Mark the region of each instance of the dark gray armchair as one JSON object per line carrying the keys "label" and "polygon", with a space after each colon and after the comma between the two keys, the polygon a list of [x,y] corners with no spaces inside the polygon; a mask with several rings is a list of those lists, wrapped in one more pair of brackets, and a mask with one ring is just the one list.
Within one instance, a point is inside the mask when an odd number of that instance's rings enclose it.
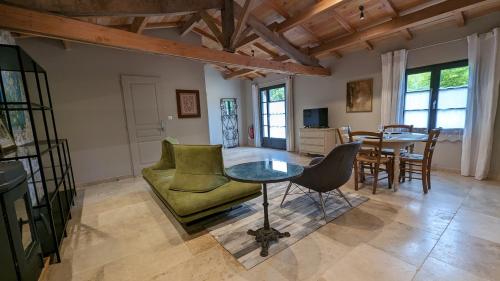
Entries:
{"label": "dark gray armchair", "polygon": [[[336,147],[324,158],[315,158],[311,161],[310,165],[304,168],[303,174],[299,177],[291,181],[287,188],[281,203],[282,207],[287,195],[290,193],[290,188],[294,185],[316,202],[312,196],[308,194],[311,190],[318,192],[320,202],[320,206],[323,212],[324,218],[326,222],[325,200],[323,198],[323,193],[327,193],[327,199],[331,191],[336,191],[337,195],[343,198],[351,208],[351,204],[339,188],[349,180],[352,174],[354,160],[360,148],[361,142],[353,142],[351,143],[343,144]],[[305,192],[299,187],[301,186],[307,188],[309,192]]]}

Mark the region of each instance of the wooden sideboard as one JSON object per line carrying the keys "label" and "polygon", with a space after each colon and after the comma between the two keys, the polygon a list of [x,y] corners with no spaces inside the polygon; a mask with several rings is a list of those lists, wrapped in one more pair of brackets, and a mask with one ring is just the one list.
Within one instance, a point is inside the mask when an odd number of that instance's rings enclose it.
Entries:
{"label": "wooden sideboard", "polygon": [[299,152],[302,153],[322,155],[328,154],[335,146],[335,129],[331,128],[301,128],[299,131]]}

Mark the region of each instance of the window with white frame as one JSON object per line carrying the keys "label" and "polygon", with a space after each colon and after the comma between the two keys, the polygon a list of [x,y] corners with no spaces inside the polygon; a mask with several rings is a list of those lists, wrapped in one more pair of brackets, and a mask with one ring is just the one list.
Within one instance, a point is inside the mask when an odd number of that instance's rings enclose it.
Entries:
{"label": "window with white frame", "polygon": [[467,60],[455,62],[435,65],[406,70],[406,89],[404,99],[404,106],[403,110],[404,124],[412,125],[416,128],[429,129],[440,127],[444,129],[463,129],[465,124],[465,119],[467,104],[467,94],[469,71]]}

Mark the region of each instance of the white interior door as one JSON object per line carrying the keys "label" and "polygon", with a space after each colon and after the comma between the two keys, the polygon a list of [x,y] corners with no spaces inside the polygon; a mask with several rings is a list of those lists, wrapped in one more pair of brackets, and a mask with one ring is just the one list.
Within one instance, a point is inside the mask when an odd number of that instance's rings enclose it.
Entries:
{"label": "white interior door", "polygon": [[141,169],[154,163],[160,158],[161,148],[161,141],[165,136],[165,124],[162,118],[164,116],[164,110],[160,101],[159,82],[159,78],[155,77],[131,76],[121,76],[122,88],[124,98],[127,126],[129,137],[133,172],[135,177],[140,174]]}

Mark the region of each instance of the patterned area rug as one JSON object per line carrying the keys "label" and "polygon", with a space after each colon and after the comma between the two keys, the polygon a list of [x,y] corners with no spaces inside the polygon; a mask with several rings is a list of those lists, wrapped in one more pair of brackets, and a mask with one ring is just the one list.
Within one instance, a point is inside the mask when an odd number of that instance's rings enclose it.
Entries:
{"label": "patterned area rug", "polygon": [[[316,203],[307,195],[297,190],[288,195],[283,208],[279,206],[288,183],[279,183],[277,184],[268,184],[269,212],[269,218],[271,226],[281,232],[289,231],[292,236],[280,239],[278,243],[271,243],[267,257],[260,257],[260,244],[255,241],[254,237],[247,234],[248,229],[257,229],[263,226],[263,216],[262,197],[256,198],[245,203],[242,207],[232,210],[220,221],[214,226],[208,227],[210,234],[248,270],[283,250],[326,224],[318,204],[318,195],[314,191],[308,194],[316,200]],[[351,209],[343,199],[332,194],[327,200],[325,205],[328,222],[340,216]],[[354,208],[367,201],[368,198],[352,193],[345,193]]]}

